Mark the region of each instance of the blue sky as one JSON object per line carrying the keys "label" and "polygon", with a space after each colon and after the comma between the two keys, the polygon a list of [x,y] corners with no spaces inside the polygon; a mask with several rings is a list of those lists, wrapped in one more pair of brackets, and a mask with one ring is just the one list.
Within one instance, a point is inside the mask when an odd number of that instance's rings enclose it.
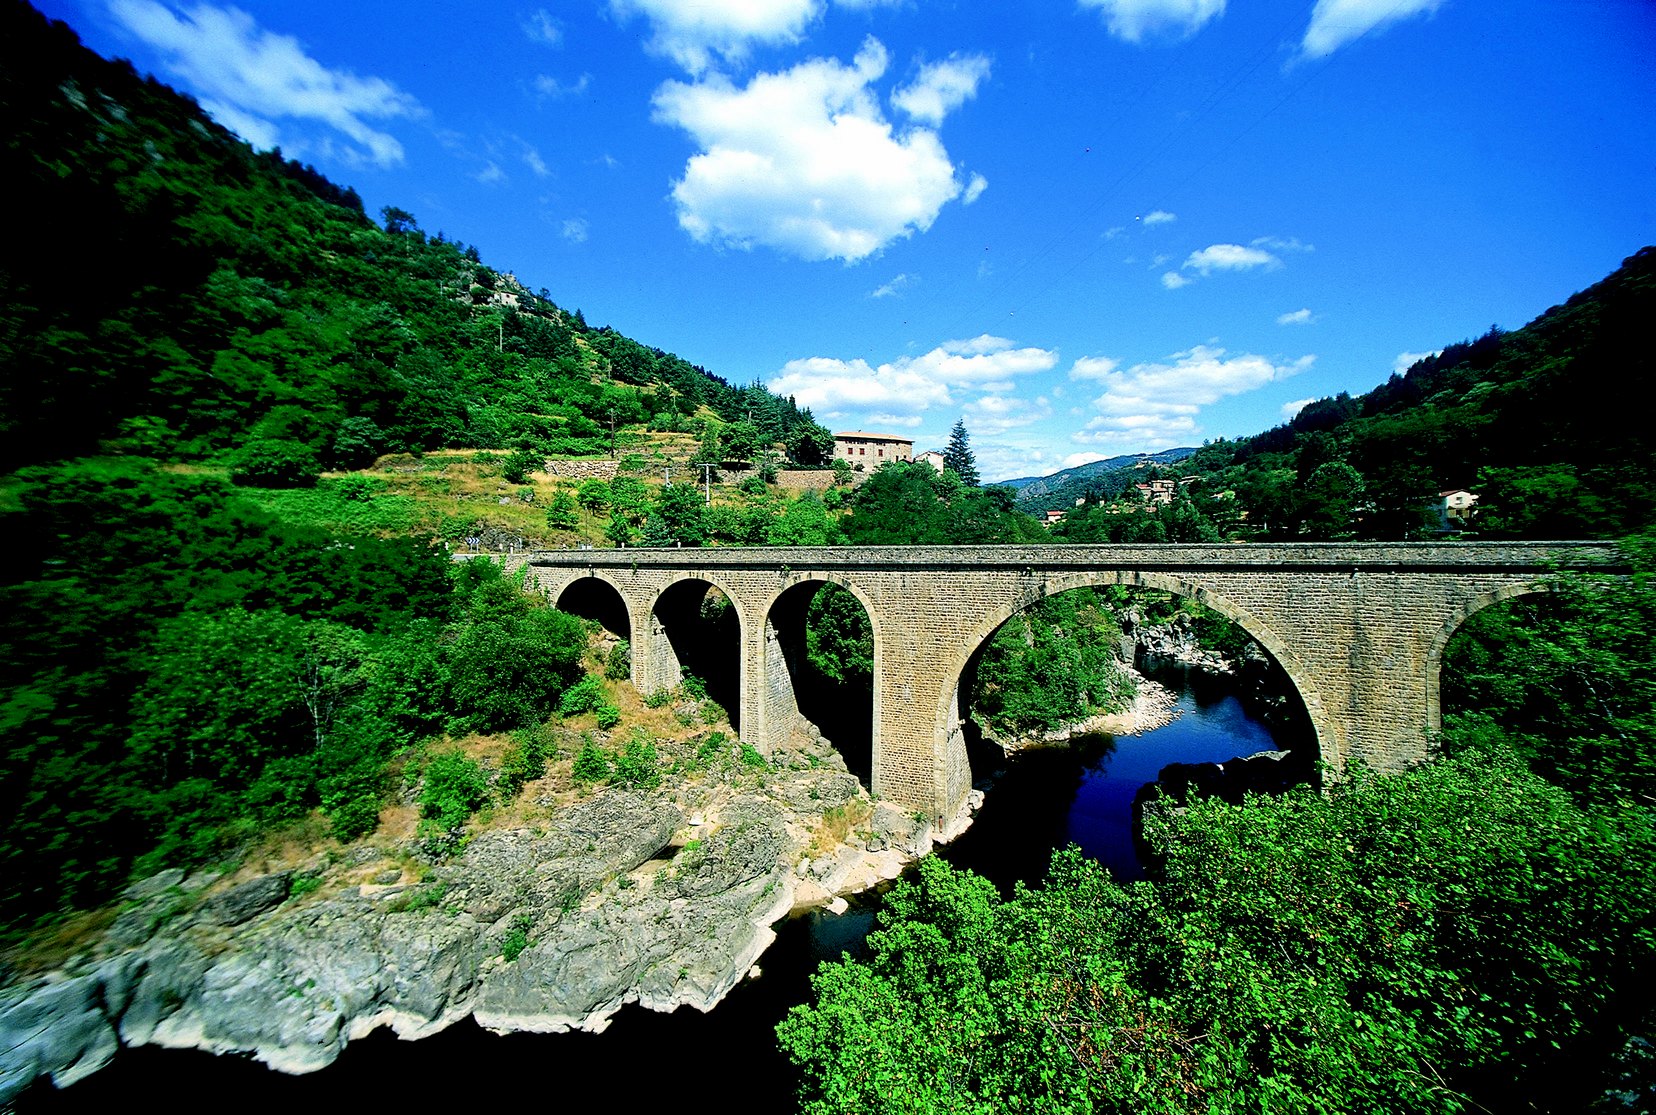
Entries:
{"label": "blue sky", "polygon": [[554,2],[165,3],[160,0],[53,0],[40,6],[104,55],[121,56],[194,96],[225,125],[359,190],[370,212],[395,204],[561,304],[740,384],[762,380],[836,428],[902,433],[930,448],[963,416],[986,478],[1039,474],[1094,458],[1261,432],[1317,396],[1367,390],[1416,356],[1498,325],[1515,327],[1601,277],[1656,236],[1656,5],[1644,0],[1322,0],[1292,4],[1210,0],[561,0]]}

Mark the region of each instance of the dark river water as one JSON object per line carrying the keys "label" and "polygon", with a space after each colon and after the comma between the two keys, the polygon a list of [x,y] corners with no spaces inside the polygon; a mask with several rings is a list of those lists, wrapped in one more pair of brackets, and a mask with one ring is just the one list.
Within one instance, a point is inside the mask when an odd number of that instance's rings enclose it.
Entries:
{"label": "dark river water", "polygon": [[[694,1095],[694,1107],[734,1105],[736,1110],[793,1110],[794,1072],[775,1046],[772,1029],[792,1005],[809,998],[809,974],[819,960],[859,949],[879,902],[872,896],[842,916],[811,914],[778,925],[778,939],[760,960],[763,975],[740,984],[713,1012],[703,1015],[686,1007],[668,1016],[628,1006],[603,1034],[491,1035],[467,1021],[421,1042],[401,1042],[385,1030],[350,1044],[336,1064],[320,1073],[291,1078],[244,1058],[146,1048],[123,1051],[109,1067],[67,1090],[36,1086],[17,1099],[18,1112],[113,1111],[149,1095],[188,1110],[208,1104],[246,1110],[340,1103],[482,1104],[534,1100],[552,1104],[575,1102],[599,1089],[626,1110],[683,1104]],[[1197,695],[1187,689],[1179,699],[1180,716],[1165,727],[1134,737],[1085,739],[1077,747],[1024,752],[989,785],[983,807],[970,831],[939,852],[950,862],[985,874],[1007,894],[1016,880],[1038,883],[1053,850],[1073,842],[1126,879],[1142,875],[1132,840],[1132,798],[1168,764],[1218,761],[1276,747],[1271,731],[1248,714],[1235,696],[1221,693]]]}

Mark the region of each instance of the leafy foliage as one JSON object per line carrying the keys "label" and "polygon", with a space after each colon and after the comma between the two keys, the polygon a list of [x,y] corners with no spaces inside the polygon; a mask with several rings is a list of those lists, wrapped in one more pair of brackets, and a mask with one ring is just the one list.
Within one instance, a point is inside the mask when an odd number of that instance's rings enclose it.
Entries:
{"label": "leafy foliage", "polygon": [[1212,799],[1159,820],[1152,833],[1166,857],[1159,882],[1122,887],[1074,850],[1057,855],[1045,886],[1002,901],[989,883],[930,859],[888,898],[868,961],[825,964],[813,980],[815,1003],[794,1009],[778,1030],[784,1047],[805,1072],[804,1111],[976,1110],[1228,1112],[1389,1110],[1460,1111],[1535,1097],[1523,1082],[1561,1069],[1586,1033],[1648,970],[1653,943],[1645,922],[1656,908],[1656,835],[1643,812],[1591,817],[1521,766],[1449,760],[1397,777],[1358,774],[1323,798],[1309,791],[1235,807]]}
{"label": "leafy foliage", "polygon": [[1116,660],[1115,648],[1121,634],[1118,620],[1094,589],[1078,589],[1045,598],[997,628],[978,656],[972,710],[993,735],[1013,739],[1075,723],[1095,713],[1120,710],[1132,701],[1137,685]]}

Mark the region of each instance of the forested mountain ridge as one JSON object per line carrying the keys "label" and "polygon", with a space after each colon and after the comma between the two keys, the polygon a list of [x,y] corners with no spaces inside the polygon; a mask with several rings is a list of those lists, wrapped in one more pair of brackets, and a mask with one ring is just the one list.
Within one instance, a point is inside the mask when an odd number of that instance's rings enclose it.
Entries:
{"label": "forested mountain ridge", "polygon": [[1642,336],[1656,307],[1656,248],[1645,246],[1609,276],[1514,331],[1492,328],[1478,338],[1453,344],[1359,397],[1344,393],[1308,404],[1289,422],[1249,438],[1212,441],[1168,471],[1182,481],[1176,507],[1187,527],[1164,538],[1146,536],[1152,516],[1122,515],[1113,490],[1094,491],[1095,505],[1072,516],[1056,533],[1071,541],[1201,541],[1207,536],[1255,539],[1405,539],[1438,536],[1444,528],[1433,507],[1444,490],[1467,489],[1478,494],[1477,515],[1461,528],[1463,536],[1490,538],[1606,538],[1644,531],[1656,517],[1656,486],[1649,467],[1656,461],[1656,434],[1647,423],[1617,413],[1644,395],[1654,368]]}
{"label": "forested mountain ridge", "polygon": [[611,423],[686,429],[697,410],[732,421],[751,415],[760,433],[818,464],[827,430],[761,387],[737,388],[682,359],[586,321],[482,262],[475,250],[419,228],[412,214],[387,207],[382,228],[364,214],[359,196],[276,152],[257,153],[206,116],[191,98],[83,48],[72,31],[18,2],[0,9],[0,114],[6,137],[0,163],[18,220],[0,251],[0,342],[9,370],[0,384],[0,469],[100,452],[189,461],[264,442],[265,451],[305,468],[358,466],[383,452],[520,445],[560,456],[609,452]]}

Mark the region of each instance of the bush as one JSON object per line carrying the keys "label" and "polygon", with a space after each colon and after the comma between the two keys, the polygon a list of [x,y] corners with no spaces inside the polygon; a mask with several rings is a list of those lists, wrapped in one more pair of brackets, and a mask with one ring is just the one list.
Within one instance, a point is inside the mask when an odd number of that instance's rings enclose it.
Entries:
{"label": "bush", "polygon": [[685,694],[692,699],[699,701],[707,699],[708,694],[706,683],[698,677],[686,672],[681,679],[680,687]]}
{"label": "bush", "polygon": [[595,677],[588,675],[565,691],[560,700],[558,708],[559,714],[564,717],[570,717],[594,710],[606,703],[606,696],[601,682]]}
{"label": "bush", "polygon": [[528,782],[541,778],[545,772],[545,742],[537,731],[518,732],[514,737],[512,746],[502,761],[500,776],[500,790],[503,798],[514,796]]}
{"label": "bush", "polygon": [[453,830],[462,826],[488,799],[488,779],[477,762],[460,754],[451,752],[436,756],[427,765],[424,776],[424,783],[419,799],[423,816],[442,830]]}
{"label": "bush", "polygon": [[322,469],[314,452],[301,442],[275,438],[262,438],[248,442],[234,455],[230,474],[235,484],[252,487],[277,488],[314,486]]}
{"label": "bush", "polygon": [[748,743],[741,743],[740,758],[743,765],[754,768],[762,768],[768,765],[764,756]]}
{"label": "bush", "polygon": [[590,783],[607,780],[612,772],[609,756],[589,739],[584,744],[573,763],[572,776],[578,782]]}
{"label": "bush", "polygon": [[616,726],[621,721],[621,712],[617,706],[606,701],[597,706],[594,710],[598,726],[603,729],[607,730]]}
{"label": "bush", "polygon": [[630,642],[623,640],[611,648],[606,658],[605,669],[605,677],[611,680],[628,680],[631,674]]}
{"label": "bush", "polygon": [[647,791],[657,788],[661,781],[658,752],[653,744],[643,739],[635,739],[628,744],[616,763],[612,779],[614,783],[638,790]]}

